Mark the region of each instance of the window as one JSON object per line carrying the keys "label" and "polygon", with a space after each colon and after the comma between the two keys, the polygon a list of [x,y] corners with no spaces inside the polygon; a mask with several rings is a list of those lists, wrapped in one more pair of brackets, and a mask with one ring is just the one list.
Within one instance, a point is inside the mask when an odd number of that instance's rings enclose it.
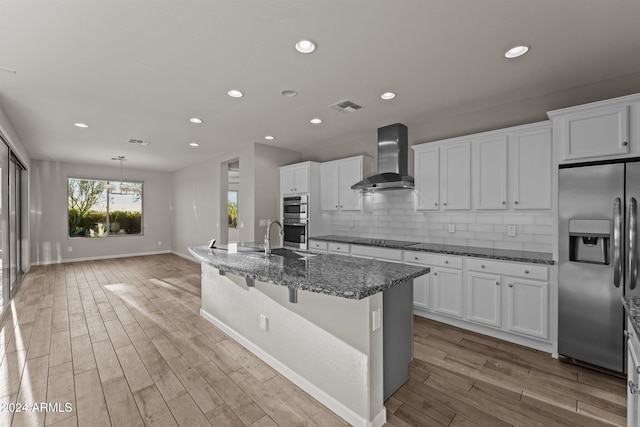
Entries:
{"label": "window", "polygon": [[228,228],[238,228],[237,220],[238,218],[238,191],[228,191]]}
{"label": "window", "polygon": [[68,236],[75,238],[95,238],[125,235],[142,235],[142,182],[122,182],[117,186],[112,184],[107,180],[76,178],[68,178]]}

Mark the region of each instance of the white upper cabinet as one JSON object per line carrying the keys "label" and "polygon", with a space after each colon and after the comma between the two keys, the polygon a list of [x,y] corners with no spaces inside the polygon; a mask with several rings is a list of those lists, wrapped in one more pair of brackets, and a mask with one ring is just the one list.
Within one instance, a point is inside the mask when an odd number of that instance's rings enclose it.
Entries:
{"label": "white upper cabinet", "polygon": [[508,135],[498,135],[487,138],[479,139],[473,142],[474,154],[474,197],[476,209],[507,209],[507,196],[508,150]]}
{"label": "white upper cabinet", "polygon": [[581,159],[605,156],[615,156],[629,153],[628,106],[620,106],[579,113],[563,117],[563,125],[565,129],[564,160]]}
{"label": "white upper cabinet", "polygon": [[321,211],[338,211],[340,206],[339,191],[338,192],[339,184],[339,164],[335,162],[329,162],[325,163],[322,163],[320,167],[321,179]]}
{"label": "white upper cabinet", "polygon": [[551,209],[552,205],[552,149],[551,130],[548,125],[539,128],[514,133],[512,147],[513,183],[512,201],[514,209]]}
{"label": "white upper cabinet", "polygon": [[415,152],[415,183],[416,205],[416,209],[421,210],[440,210],[440,147],[435,147]]}
{"label": "white upper cabinet", "polygon": [[548,116],[553,120],[553,137],[557,163],[572,163],[586,161],[606,160],[617,157],[623,158],[640,155],[640,94],[637,94],[548,112]]}
{"label": "white upper cabinet", "polygon": [[351,186],[362,180],[365,174],[369,175],[371,172],[371,158],[364,156],[356,156],[348,158],[322,163],[320,168],[321,182],[321,210],[326,211],[361,211],[363,208],[363,200],[364,196],[361,190],[352,190]]}
{"label": "white upper cabinet", "polygon": [[442,146],[442,178],[440,183],[442,195],[442,206],[444,210],[467,210],[471,208],[471,154],[470,143],[468,141]]}
{"label": "white upper cabinet", "polygon": [[552,171],[553,165],[551,127],[549,122],[540,122],[414,146],[416,210],[464,210],[551,209],[552,193]]}
{"label": "white upper cabinet", "polygon": [[309,185],[310,167],[309,163],[304,163],[302,164],[295,164],[281,167],[280,170],[281,194],[285,196],[303,194],[309,193]]}

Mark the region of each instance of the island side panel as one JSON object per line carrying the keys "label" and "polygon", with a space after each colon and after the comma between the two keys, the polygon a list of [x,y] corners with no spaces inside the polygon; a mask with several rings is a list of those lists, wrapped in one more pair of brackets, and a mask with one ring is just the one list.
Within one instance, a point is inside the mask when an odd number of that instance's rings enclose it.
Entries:
{"label": "island side panel", "polygon": [[[347,421],[354,425],[382,425],[386,419],[383,401],[383,354],[382,328],[372,331],[371,311],[382,308],[382,293],[360,300],[347,299],[298,290],[298,304],[288,302],[288,289],[282,286],[256,281],[255,287],[248,287],[244,278],[229,274],[221,276],[216,268],[202,264],[202,315]],[[268,318],[267,331],[260,328],[260,314]]]}

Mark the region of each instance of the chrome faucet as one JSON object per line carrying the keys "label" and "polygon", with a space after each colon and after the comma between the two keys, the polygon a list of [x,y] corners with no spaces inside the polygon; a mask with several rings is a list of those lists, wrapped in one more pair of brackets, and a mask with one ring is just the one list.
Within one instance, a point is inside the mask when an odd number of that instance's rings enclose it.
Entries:
{"label": "chrome faucet", "polygon": [[264,241],[265,251],[265,256],[269,256],[271,253],[270,236],[271,228],[273,224],[277,224],[280,228],[280,234],[282,237],[283,233],[283,227],[281,223],[277,220],[273,220],[268,226]]}

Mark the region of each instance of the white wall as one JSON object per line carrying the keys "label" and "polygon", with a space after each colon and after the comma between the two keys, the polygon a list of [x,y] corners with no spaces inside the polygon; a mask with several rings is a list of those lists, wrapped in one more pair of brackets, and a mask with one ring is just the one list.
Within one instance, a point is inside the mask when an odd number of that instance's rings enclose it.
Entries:
{"label": "white wall", "polygon": [[128,235],[98,239],[82,238],[68,239],[67,234],[67,178],[70,176],[118,180],[120,176],[120,167],[102,167],[37,160],[32,160],[30,169],[31,193],[31,264],[44,264],[87,259],[93,259],[165,252],[171,251],[171,220],[170,212],[172,192],[171,174],[166,173],[124,169],[125,179],[144,182],[143,207],[143,235]]}
{"label": "white wall", "polygon": [[[552,211],[507,212],[503,211],[485,212],[466,211],[428,212],[414,211],[414,193],[409,190],[399,190],[374,193],[371,200],[372,211],[368,213],[337,212],[325,215],[330,218],[332,234],[359,237],[432,243],[552,253],[553,215]],[[517,237],[507,237],[507,225],[516,225]],[[448,233],[448,224],[455,224],[455,233]]]}

